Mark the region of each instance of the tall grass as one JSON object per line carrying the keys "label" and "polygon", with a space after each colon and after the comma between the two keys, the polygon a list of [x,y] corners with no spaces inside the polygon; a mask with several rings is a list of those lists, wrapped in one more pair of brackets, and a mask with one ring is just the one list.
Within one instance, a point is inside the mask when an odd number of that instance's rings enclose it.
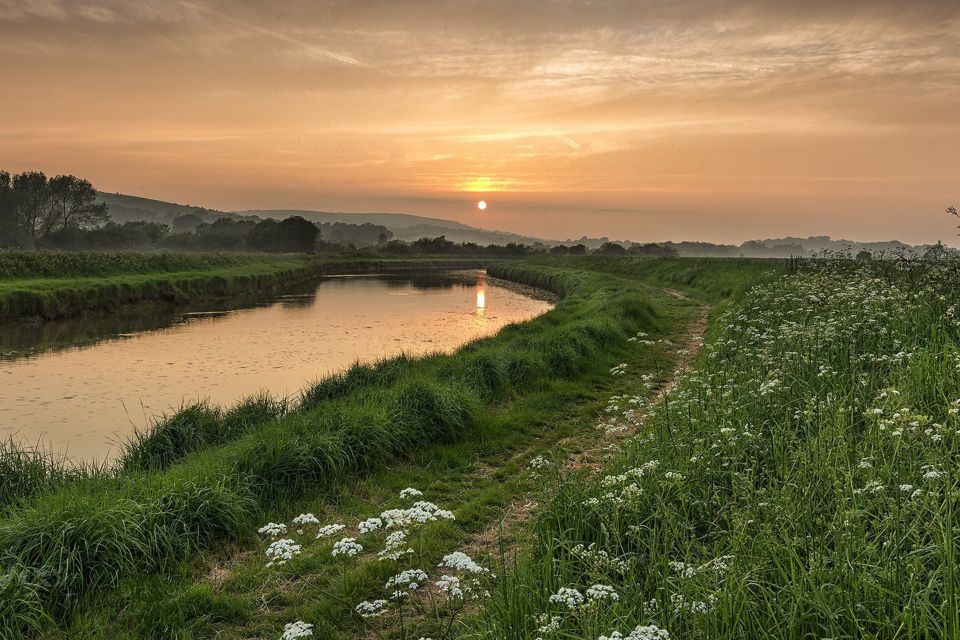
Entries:
{"label": "tall grass", "polygon": [[[388,462],[427,443],[460,438],[487,406],[505,401],[547,379],[573,377],[592,359],[607,358],[638,330],[655,331],[661,320],[635,282],[576,271],[514,269],[513,278],[547,285],[568,294],[553,311],[526,324],[509,326],[494,337],[473,342],[452,356],[434,356],[414,361],[400,358],[369,368],[361,367],[306,391],[298,411],[282,412],[269,405],[253,403],[235,425],[217,411],[204,406],[189,407],[136,441],[123,461],[127,471],[108,481],[79,482],[38,496],[0,522],[0,568],[20,577],[21,592],[34,599],[29,614],[64,619],[90,592],[109,587],[123,576],[166,570],[196,551],[217,541],[246,539],[264,511]],[[0,630],[11,632],[19,623],[14,617],[1,617]]]}
{"label": "tall grass", "polygon": [[[956,552],[960,539],[955,522],[960,444],[960,327],[960,271],[954,265],[832,262],[813,262],[791,275],[756,287],[716,319],[707,348],[676,392],[629,438],[614,463],[596,474],[584,472],[549,479],[526,546],[516,563],[502,567],[503,579],[476,631],[485,638],[598,638],[645,627],[637,637],[654,637],[651,625],[678,638],[960,638]],[[597,583],[615,588],[620,598],[571,608],[549,599],[562,588],[586,590]]]}
{"label": "tall grass", "polygon": [[39,447],[28,447],[18,443],[10,437],[4,441],[0,441],[0,510],[21,505],[40,493],[54,489],[69,486],[77,482],[106,476],[110,473],[106,465],[71,461],[66,456],[57,454]]}

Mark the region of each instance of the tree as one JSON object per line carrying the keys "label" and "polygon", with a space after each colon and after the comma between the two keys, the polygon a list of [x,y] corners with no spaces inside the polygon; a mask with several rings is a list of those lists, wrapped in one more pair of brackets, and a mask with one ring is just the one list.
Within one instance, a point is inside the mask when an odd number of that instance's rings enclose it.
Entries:
{"label": "tree", "polygon": [[69,175],[59,175],[48,181],[49,200],[47,209],[41,215],[40,239],[55,231],[63,232],[69,229],[86,229],[98,227],[110,220],[106,203],[96,203],[96,191],[88,180]]}
{"label": "tree", "polygon": [[623,246],[614,242],[605,242],[593,253],[596,255],[625,255],[627,252]]}
{"label": "tree", "polygon": [[20,240],[32,244],[36,239],[39,226],[44,217],[44,213],[49,208],[50,194],[46,175],[41,172],[24,172],[14,176],[12,184],[17,197],[17,219],[18,235]]}
{"label": "tree", "polygon": [[17,198],[13,188],[12,180],[10,174],[4,171],[0,171],[0,247],[10,247],[15,245],[17,240]]}
{"label": "tree", "polygon": [[176,217],[172,220],[172,227],[173,233],[194,233],[199,225],[203,222],[201,217],[194,213],[190,213],[188,214],[183,214]]}
{"label": "tree", "polygon": [[250,248],[263,251],[284,252],[305,252],[314,251],[320,236],[320,231],[317,225],[299,216],[293,216],[279,222],[272,219],[266,219],[254,225],[247,236],[247,243]]}

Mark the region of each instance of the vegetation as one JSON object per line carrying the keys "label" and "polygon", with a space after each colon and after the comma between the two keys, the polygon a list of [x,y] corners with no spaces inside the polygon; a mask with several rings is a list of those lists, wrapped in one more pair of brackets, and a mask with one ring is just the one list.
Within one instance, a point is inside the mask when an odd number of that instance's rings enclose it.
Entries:
{"label": "vegetation", "polygon": [[96,202],[96,192],[90,182],[71,175],[60,175],[49,179],[43,172],[26,172],[14,175],[0,170],[0,247],[15,246],[31,246],[55,235],[77,230],[97,227],[109,219],[107,208],[103,203]]}
{"label": "vegetation", "polygon": [[88,310],[112,310],[124,304],[143,301],[183,302],[265,293],[295,284],[322,274],[364,272],[388,269],[399,270],[415,268],[478,267],[483,263],[476,260],[431,259],[362,261],[345,259],[321,259],[304,255],[153,253],[124,253],[25,251],[0,252],[0,320],[34,317],[47,319],[74,316]]}
{"label": "vegetation", "polygon": [[[705,350],[676,392],[654,409],[624,399],[644,394],[641,386],[625,385],[611,399],[599,428],[619,435],[622,450],[608,466],[595,473],[548,472],[527,545],[514,566],[507,567],[489,605],[475,627],[478,638],[630,638],[808,637],[943,638],[960,635],[956,557],[957,453],[960,409],[960,332],[955,305],[960,278],[955,262],[813,261],[794,274],[755,287],[716,319]],[[639,423],[632,417],[647,410],[652,417]]]}
{"label": "vegetation", "polygon": [[[662,331],[666,322],[638,281],[569,268],[504,266],[495,273],[563,293],[566,297],[554,311],[525,325],[509,327],[496,337],[470,344],[455,355],[384,363],[371,369],[395,372],[381,376],[353,374],[349,384],[322,383],[304,394],[304,404],[284,413],[253,402],[239,426],[225,427],[227,414],[196,406],[161,424],[155,434],[138,439],[125,460],[126,469],[113,475],[78,480],[66,487],[37,494],[10,513],[0,526],[0,555],[5,572],[18,576],[16,597],[31,601],[28,617],[1,621],[9,632],[39,624],[47,616],[66,621],[96,592],[117,584],[122,577],[171,571],[197,551],[219,540],[248,540],[263,515],[321,489],[330,494],[349,477],[374,471],[389,461],[433,443],[458,442],[507,400],[522,398],[554,384],[582,385],[631,345],[626,339],[638,330]],[[193,426],[184,427],[190,414]]]}

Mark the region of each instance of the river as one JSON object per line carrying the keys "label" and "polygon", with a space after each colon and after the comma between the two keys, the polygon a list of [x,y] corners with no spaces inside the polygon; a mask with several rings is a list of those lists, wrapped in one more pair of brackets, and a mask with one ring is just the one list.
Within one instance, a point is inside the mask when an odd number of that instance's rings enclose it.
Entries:
{"label": "river", "polygon": [[85,460],[104,460],[114,457],[135,429],[148,427],[157,417],[200,399],[225,407],[264,389],[277,396],[295,397],[309,382],[353,365],[405,353],[411,355],[451,351],[474,339],[492,334],[507,324],[528,320],[550,309],[551,304],[488,280],[482,272],[433,272],[401,275],[338,276],[322,278],[291,293],[232,310],[212,305],[205,309],[140,311],[141,317],[93,318],[55,325],[4,329],[0,355],[0,437],[12,436],[17,442]]}

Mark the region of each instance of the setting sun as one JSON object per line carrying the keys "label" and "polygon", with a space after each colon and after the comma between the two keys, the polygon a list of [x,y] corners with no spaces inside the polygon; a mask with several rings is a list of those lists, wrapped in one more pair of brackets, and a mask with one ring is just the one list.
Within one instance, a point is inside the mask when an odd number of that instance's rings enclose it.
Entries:
{"label": "setting sun", "polygon": [[480,210],[484,210],[487,208],[487,204],[484,200],[480,200],[477,204],[477,208]]}

